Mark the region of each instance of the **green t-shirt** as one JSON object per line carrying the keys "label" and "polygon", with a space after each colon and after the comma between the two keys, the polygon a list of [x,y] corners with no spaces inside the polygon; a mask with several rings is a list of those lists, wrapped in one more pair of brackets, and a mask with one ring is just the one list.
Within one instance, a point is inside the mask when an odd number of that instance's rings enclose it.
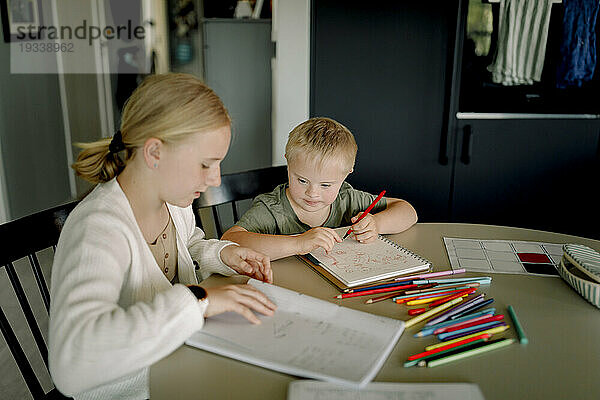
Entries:
{"label": "green t-shirt", "polygon": [[[300,221],[294,211],[285,193],[288,184],[284,183],[276,187],[272,192],[259,195],[255,198],[251,207],[236,224],[251,232],[266,234],[286,235],[303,233],[312,227]],[[351,218],[368,207],[377,196],[354,189],[347,182],[343,182],[337,197],[331,206],[330,214],[322,226],[332,228],[351,225]],[[387,205],[386,199],[382,198],[374,207],[371,213],[376,213],[386,209]]]}

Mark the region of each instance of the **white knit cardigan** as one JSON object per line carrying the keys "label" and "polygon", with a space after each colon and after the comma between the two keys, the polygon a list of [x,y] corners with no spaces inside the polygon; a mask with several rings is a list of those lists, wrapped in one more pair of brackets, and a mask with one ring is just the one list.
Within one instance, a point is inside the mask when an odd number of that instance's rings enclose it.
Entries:
{"label": "white knit cardigan", "polygon": [[[117,181],[114,179],[96,187],[69,215],[58,242],[51,275],[51,302],[49,332],[49,368],[56,387],[65,394],[80,399],[149,399],[149,366],[174,351],[193,333],[203,327],[205,307],[184,285],[198,283],[197,272],[201,281],[213,273],[231,275],[235,273],[220,260],[220,251],[233,242],[204,239],[204,232],[196,227],[191,207],[183,208],[167,205],[177,232],[178,274],[179,284],[171,285],[158,266],[137,224],[128,200]],[[195,271],[194,260],[199,264],[199,270]]]}

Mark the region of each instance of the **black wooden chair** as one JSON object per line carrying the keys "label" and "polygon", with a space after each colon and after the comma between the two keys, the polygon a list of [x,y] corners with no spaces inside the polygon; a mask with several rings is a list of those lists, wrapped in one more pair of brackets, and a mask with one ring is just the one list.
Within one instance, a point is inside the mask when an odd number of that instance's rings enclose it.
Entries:
{"label": "black wooden chair", "polygon": [[[49,313],[50,299],[48,288],[36,253],[51,247],[55,250],[61,230],[69,213],[77,205],[76,201],[31,215],[0,225],[0,242],[4,246],[0,256],[0,269],[5,270],[41,357],[48,369],[48,350],[26,294],[15,267],[15,262],[21,259],[27,258],[31,267],[47,314]],[[55,388],[46,394],[43,389],[22,346],[17,338],[16,334],[0,305],[0,329],[30,392],[34,399],[67,399]]]}
{"label": "black wooden chair", "polygon": [[226,174],[221,177],[221,185],[218,187],[211,187],[198,198],[194,201],[193,205],[197,226],[203,227],[200,216],[200,210],[210,207],[212,211],[217,237],[221,237],[225,229],[217,207],[224,204],[231,204],[234,223],[238,221],[240,216],[238,202],[244,200],[251,199],[259,194],[272,191],[276,186],[287,181],[287,166],[277,166],[258,169],[238,173]]}

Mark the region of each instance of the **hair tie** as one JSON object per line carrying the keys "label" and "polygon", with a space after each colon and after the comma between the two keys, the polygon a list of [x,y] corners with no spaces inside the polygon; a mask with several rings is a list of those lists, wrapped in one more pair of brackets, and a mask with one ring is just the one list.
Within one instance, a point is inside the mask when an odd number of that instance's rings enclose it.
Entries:
{"label": "hair tie", "polygon": [[122,134],[120,130],[118,130],[114,135],[109,146],[109,152],[115,154],[125,149],[125,145],[122,138]]}

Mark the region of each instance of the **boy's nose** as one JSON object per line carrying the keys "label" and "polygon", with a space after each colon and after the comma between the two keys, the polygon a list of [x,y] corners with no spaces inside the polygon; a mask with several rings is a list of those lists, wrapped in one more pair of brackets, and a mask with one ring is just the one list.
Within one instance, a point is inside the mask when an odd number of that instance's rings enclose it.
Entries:
{"label": "boy's nose", "polygon": [[306,192],[307,196],[312,197],[316,197],[318,194],[317,189],[315,186],[311,185],[310,184],[307,188]]}

